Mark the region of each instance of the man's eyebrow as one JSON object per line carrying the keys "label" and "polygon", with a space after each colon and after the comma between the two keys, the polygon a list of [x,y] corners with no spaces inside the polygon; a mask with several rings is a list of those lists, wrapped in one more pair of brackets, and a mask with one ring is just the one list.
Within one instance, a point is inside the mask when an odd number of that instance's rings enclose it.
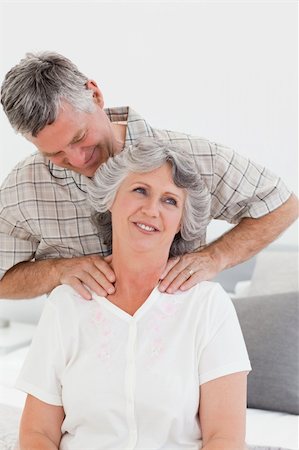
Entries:
{"label": "man's eyebrow", "polygon": [[68,145],[72,144],[76,142],[80,139],[85,135],[85,129],[82,129],[78,131],[69,143]]}
{"label": "man's eyebrow", "polygon": [[59,151],[51,153],[50,153],[40,150],[41,154],[46,157],[50,157],[49,158],[58,154],[59,153],[61,152]]}
{"label": "man's eyebrow", "polygon": [[[68,145],[70,145],[76,142],[82,138],[85,134],[85,130],[83,129],[82,129],[78,131],[69,143]],[[47,157],[52,157],[61,152],[59,151],[51,153],[46,152],[42,151],[41,152],[42,154]]]}

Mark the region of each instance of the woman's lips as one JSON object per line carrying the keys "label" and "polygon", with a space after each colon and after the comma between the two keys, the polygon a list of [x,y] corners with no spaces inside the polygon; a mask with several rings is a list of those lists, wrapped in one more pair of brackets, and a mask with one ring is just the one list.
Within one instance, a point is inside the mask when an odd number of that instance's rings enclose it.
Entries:
{"label": "woman's lips", "polygon": [[142,222],[134,222],[134,223],[138,229],[139,229],[146,232],[151,233],[159,231],[157,228],[152,225],[146,224]]}

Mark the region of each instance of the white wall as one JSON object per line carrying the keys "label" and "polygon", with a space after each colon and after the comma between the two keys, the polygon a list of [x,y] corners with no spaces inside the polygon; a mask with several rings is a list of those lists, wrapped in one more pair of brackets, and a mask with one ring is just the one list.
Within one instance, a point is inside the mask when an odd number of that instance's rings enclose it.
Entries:
{"label": "white wall", "polygon": [[[297,191],[297,1],[205,2],[57,2],[10,2],[1,2],[1,59],[0,78],[29,51],[54,50],[66,55],[76,63],[83,72],[97,81],[104,93],[107,106],[128,104],[145,116],[152,125],[200,135],[230,146],[281,175],[291,189]],[[33,151],[33,147],[11,129],[1,109],[0,116],[0,182],[17,162]],[[285,244],[293,244],[297,242],[295,225],[278,240]],[[211,239],[228,227],[224,224],[215,222],[208,232]]]}

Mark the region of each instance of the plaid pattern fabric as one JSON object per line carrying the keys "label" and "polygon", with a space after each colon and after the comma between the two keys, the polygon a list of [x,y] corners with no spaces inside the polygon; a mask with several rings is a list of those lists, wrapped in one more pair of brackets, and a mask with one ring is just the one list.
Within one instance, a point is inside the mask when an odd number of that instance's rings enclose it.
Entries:
{"label": "plaid pattern fabric", "polygon": [[[91,209],[86,199],[86,186],[88,179],[77,173],[56,166],[40,154],[35,153],[18,164],[5,180],[0,192],[0,277],[11,267],[19,262],[34,259],[39,260],[49,258],[68,258],[91,254],[107,255],[111,252],[103,243],[95,225],[91,219]],[[212,196],[211,219],[222,219],[232,223],[237,223],[244,217],[258,218],[277,208],[288,199],[290,193],[281,180],[268,170],[227,148],[205,139],[171,131],[154,129],[139,115],[129,107],[105,109],[108,116],[112,122],[127,122],[126,144],[131,144],[140,138],[145,136],[162,139],[173,143],[189,153],[200,175],[205,182]]]}

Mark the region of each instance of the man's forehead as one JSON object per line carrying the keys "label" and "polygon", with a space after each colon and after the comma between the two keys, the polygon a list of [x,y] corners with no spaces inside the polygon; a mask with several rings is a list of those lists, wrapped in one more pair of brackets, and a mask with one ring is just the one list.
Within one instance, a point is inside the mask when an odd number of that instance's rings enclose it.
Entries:
{"label": "man's forehead", "polygon": [[75,116],[67,117],[62,113],[53,123],[45,126],[35,137],[31,135],[25,135],[25,138],[35,145],[42,153],[51,153],[59,151],[69,145],[72,144],[82,137],[86,129],[85,119],[84,121],[82,117],[76,121]]}

